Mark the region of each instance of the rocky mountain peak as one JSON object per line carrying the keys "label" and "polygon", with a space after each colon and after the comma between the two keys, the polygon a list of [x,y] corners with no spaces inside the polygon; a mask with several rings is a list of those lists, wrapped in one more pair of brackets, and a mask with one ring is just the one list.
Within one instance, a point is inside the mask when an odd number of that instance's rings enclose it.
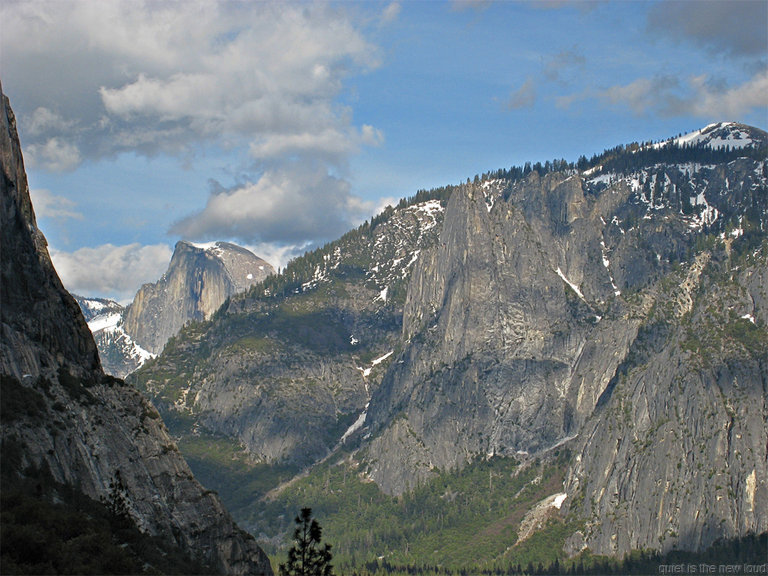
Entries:
{"label": "rocky mountain peak", "polygon": [[275,272],[272,266],[246,249],[228,242],[217,242],[206,244],[195,244],[181,240],[176,245],[168,269],[156,283],[143,285],[126,311],[123,322],[124,331],[140,346],[151,353],[156,354],[160,352],[169,338],[174,335],[189,321],[201,321],[207,319],[231,296],[243,291]]}

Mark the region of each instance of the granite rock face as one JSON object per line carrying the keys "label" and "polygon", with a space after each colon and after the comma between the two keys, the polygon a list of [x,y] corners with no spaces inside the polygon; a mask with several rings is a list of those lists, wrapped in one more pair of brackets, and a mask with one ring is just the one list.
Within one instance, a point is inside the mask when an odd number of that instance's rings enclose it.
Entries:
{"label": "granite rock face", "polygon": [[187,322],[206,320],[231,296],[245,290],[274,272],[272,266],[246,249],[226,242],[218,242],[208,245],[196,245],[181,240],[176,245],[168,270],[157,283],[143,285],[124,314],[123,329],[139,346],[153,354],[160,353],[168,339],[176,334]]}
{"label": "granite rock face", "polygon": [[[600,255],[602,201],[585,202],[580,177],[556,173],[541,177],[535,173],[506,194],[492,186],[466,186],[454,193],[448,206],[439,246],[418,262],[411,279],[403,322],[406,347],[370,404],[368,424],[381,434],[371,443],[371,477],[389,492],[400,493],[432,474],[432,469],[450,469],[480,455],[543,451],[576,433],[591,411],[634,338],[639,321],[626,321],[609,273],[599,257],[590,259],[589,253]],[[393,470],[383,468],[390,459],[398,459],[392,443],[406,444],[408,453],[420,453],[419,462]],[[404,421],[389,427],[394,414],[405,414]],[[495,195],[491,210],[486,196]]]}
{"label": "granite rock face", "polygon": [[[330,245],[290,263],[283,276],[232,298],[212,322],[187,326],[166,348],[163,353],[129,378],[145,391],[168,420],[192,421],[197,433],[225,435],[244,448],[252,460],[264,463],[304,467],[327,456],[362,415],[399,341],[406,278],[420,250],[436,241],[443,208],[434,200],[391,211],[382,222],[366,225]],[[178,428],[176,434],[192,433],[189,429]]]}
{"label": "granite rock face", "polygon": [[[768,250],[764,241],[761,249],[741,260],[739,267],[704,253],[694,286],[690,286],[691,268],[666,294],[671,300],[659,301],[600,406],[584,428],[576,445],[576,456],[566,487],[576,512],[587,518],[586,544],[594,551],[613,554],[651,545],[666,550],[678,547],[701,549],[722,537],[766,532],[768,522],[768,425],[768,355],[765,348],[766,292],[768,288]],[[693,291],[691,305],[683,312],[679,305],[686,290]]]}
{"label": "granite rock face", "polygon": [[369,476],[386,492],[399,495],[440,470],[451,469],[484,455],[544,455],[552,447],[567,444],[576,450],[567,487],[566,510],[589,519],[585,543],[596,553],[621,554],[635,548],[704,548],[718,538],[766,531],[768,496],[766,478],[768,370],[766,321],[768,192],[764,131],[721,123],[711,139],[736,132],[762,148],[750,156],[736,153],[704,161],[677,161],[653,148],[631,160],[630,168],[532,173],[512,183],[488,181],[464,186],[449,201],[439,242],[419,259],[412,274],[403,319],[404,346],[371,399],[366,424],[372,435],[366,456]]}
{"label": "granite rock face", "polygon": [[402,204],[371,224],[292,264],[280,275],[233,299],[211,322],[185,328],[163,354],[136,373],[135,382],[149,392],[163,414],[184,413],[198,427],[180,432],[226,434],[262,463],[313,465],[344,447],[362,474],[389,495],[400,495],[436,474],[494,454],[534,461],[565,445],[572,455],[559,514],[585,521],[584,529],[566,538],[569,553],[587,546],[597,553],[620,554],[634,548],[704,548],[716,539],[766,530],[766,410],[768,170],[766,132],[738,124],[719,123],[665,144],[620,146],[590,161],[503,171],[436,193],[441,210],[428,219],[429,203]]}
{"label": "granite rock face", "polygon": [[78,487],[83,493],[95,499],[108,495],[110,482],[119,470],[127,489],[129,513],[138,526],[146,532],[166,538],[191,555],[227,574],[272,574],[268,559],[252,538],[238,528],[215,495],[205,490],[195,479],[169,435],[157,411],[136,390],[103,373],[94,341],[75,300],[64,289],[50,261],[43,235],[36,227],[13,114],[3,94],[0,112],[0,159],[2,163],[2,230],[0,375],[3,383],[3,403],[26,399],[17,406],[5,405],[1,442],[18,447],[22,458],[14,472],[23,478],[32,468],[48,470],[55,481]]}

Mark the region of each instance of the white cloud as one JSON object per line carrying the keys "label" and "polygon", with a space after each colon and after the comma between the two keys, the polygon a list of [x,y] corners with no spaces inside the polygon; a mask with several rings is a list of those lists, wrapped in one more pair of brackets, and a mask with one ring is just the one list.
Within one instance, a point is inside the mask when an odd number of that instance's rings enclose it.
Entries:
{"label": "white cloud", "polygon": [[[378,67],[378,50],[362,35],[363,20],[356,22],[343,5],[319,3],[116,0],[76,0],[3,3],[3,33],[0,37],[6,85],[14,85],[14,106],[30,167],[54,171],[72,170],[85,160],[112,158],[121,153],[178,155],[181,161],[206,154],[207,148],[228,150],[241,163],[230,170],[243,185],[211,196],[206,207],[173,227],[192,240],[228,238],[245,242],[266,241],[291,244],[345,232],[357,216],[345,176],[350,158],[364,147],[381,145],[385,137],[377,127],[354,123],[352,110],[339,102],[347,77]],[[399,4],[392,4],[383,10],[385,18],[396,18]]]}
{"label": "white cloud", "polygon": [[[82,1],[9,3],[3,7],[4,26],[0,41],[4,57],[4,83],[14,86],[15,106],[25,142],[38,149],[51,141],[78,151],[80,159],[107,157],[124,150],[150,154],[185,150],[196,143],[238,138],[248,141],[253,135],[261,141],[311,134],[321,153],[328,142],[318,136],[333,130],[343,138],[357,135],[347,110],[334,105],[346,76],[378,65],[377,52],[343,10],[321,4],[204,2],[160,3],[141,0]],[[63,163],[47,163],[46,169],[60,169]],[[68,167],[77,157],[70,153]]]}
{"label": "white cloud", "polygon": [[304,254],[307,250],[311,250],[312,246],[308,243],[294,244],[264,243],[256,243],[258,244],[246,245],[245,247],[259,257],[263,259],[273,266],[277,272],[278,268],[283,269],[289,261]]}
{"label": "white cloud", "polygon": [[31,135],[35,136],[52,131],[62,132],[73,128],[74,122],[65,120],[61,115],[45,107],[37,107],[33,112],[26,128]]}
{"label": "white cloud", "polygon": [[93,248],[82,248],[72,252],[67,252],[51,249],[50,253],[55,268],[67,290],[78,295],[94,297],[110,297],[124,304],[131,301],[139,287],[144,283],[157,281],[167,268],[172,254],[172,249],[165,244],[151,245],[134,244],[119,246],[107,244]]}
{"label": "white cloud", "polygon": [[76,203],[70,199],[52,194],[49,190],[43,189],[29,189],[35,212],[37,218],[47,218],[64,220],[69,219],[84,220],[83,214],[76,210]]}
{"label": "white cloud", "polygon": [[692,77],[689,82],[694,94],[682,104],[682,108],[698,116],[725,119],[739,119],[753,109],[762,109],[768,114],[768,71],[764,71],[741,85],[729,88],[715,89],[708,85],[706,76]]}
{"label": "white cloud", "polygon": [[350,194],[349,183],[329,174],[323,164],[307,162],[302,159],[293,163],[268,169],[256,182],[249,182],[231,189],[219,189],[213,192],[203,210],[179,222],[172,227],[171,232],[190,239],[209,240],[224,238],[237,238],[247,243],[272,242],[288,244],[326,240],[335,237],[349,229],[359,217],[354,213],[356,204],[355,197]]}
{"label": "white cloud", "polygon": [[31,168],[39,168],[45,170],[56,172],[65,172],[73,170],[81,163],[82,159],[80,151],[74,143],[59,137],[52,137],[40,143],[33,143],[24,147],[24,155],[27,166]]}
{"label": "white cloud", "polygon": [[401,6],[399,2],[392,2],[387,5],[382,13],[381,19],[383,23],[390,23],[397,19],[401,11]]}

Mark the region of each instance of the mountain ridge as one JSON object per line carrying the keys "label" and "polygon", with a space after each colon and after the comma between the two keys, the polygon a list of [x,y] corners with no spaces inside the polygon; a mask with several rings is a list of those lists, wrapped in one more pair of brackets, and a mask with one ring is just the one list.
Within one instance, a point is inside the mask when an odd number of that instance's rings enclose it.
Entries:
{"label": "mountain ridge", "polygon": [[[570,551],[577,554],[582,545],[597,553],[620,555],[634,548],[706,547],[717,537],[767,529],[755,511],[768,495],[760,474],[760,423],[765,423],[765,366],[760,345],[766,341],[764,297],[765,233],[768,226],[768,174],[765,131],[736,124],[720,124],[706,132],[721,142],[729,141],[722,130],[733,130],[733,140],[752,140],[748,147],[726,147],[687,142],[656,147],[637,144],[619,146],[589,160],[547,162],[491,172],[459,186],[419,193],[417,203],[402,202],[347,238],[370,238],[371,231],[393,230],[386,223],[434,195],[444,208],[428,242],[389,259],[410,262],[401,278],[389,322],[401,325],[387,330],[386,340],[366,339],[364,333],[342,329],[336,341],[326,338],[320,356],[286,356],[291,368],[280,373],[262,372],[257,379],[268,393],[250,416],[269,413],[268,405],[291,404],[311,387],[292,388],[301,373],[328,355],[353,346],[348,338],[372,345],[363,358],[379,360],[372,377],[363,378],[367,363],[358,361],[359,372],[336,372],[341,384],[366,390],[340,418],[314,424],[330,439],[303,466],[325,460],[340,440],[361,475],[385,493],[399,498],[440,473],[483,458],[508,457],[534,460],[563,445],[585,462],[570,462],[560,517],[585,519],[585,527],[569,535]],[[614,485],[622,485],[620,470],[639,457],[642,443],[628,445],[608,464],[601,459],[599,435],[612,439],[619,428],[600,418],[624,412],[622,397],[652,406],[655,419],[662,421],[659,405],[684,373],[667,369],[653,388],[660,397],[636,386],[635,370],[649,374],[638,358],[657,366],[667,340],[679,356],[678,369],[703,352],[692,343],[697,331],[723,346],[706,352],[717,368],[692,387],[685,409],[696,414],[696,434],[713,425],[704,414],[703,390],[721,386],[712,374],[727,373],[730,353],[739,355],[750,368],[740,376],[748,395],[727,400],[744,418],[753,443],[738,449],[742,463],[731,462],[734,453],[711,448],[704,457],[732,468],[731,489],[755,505],[736,514],[721,507],[723,493],[707,488],[697,464],[684,463],[710,522],[723,519],[722,529],[703,529],[704,519],[686,525],[679,511],[671,518],[687,532],[668,528],[647,515],[665,496],[644,480],[624,488],[624,497],[639,503],[624,520],[605,519],[617,503],[608,498]],[[222,403],[235,385],[246,398],[254,377],[238,379],[235,370],[226,376],[234,381],[224,386],[215,362],[226,355],[232,368],[251,362],[219,334],[237,324],[240,338],[247,338],[257,317],[273,327],[251,343],[260,347],[310,328],[275,312],[317,306],[334,309],[342,292],[349,298],[376,299],[387,286],[369,281],[383,263],[369,256],[333,257],[346,251],[341,240],[288,266],[285,271],[235,298],[208,323],[184,330],[174,342],[175,356],[162,355],[138,374],[137,383],[158,400],[164,414],[180,412],[173,395],[185,390],[183,408],[205,431],[232,435],[221,419],[204,417],[215,396]],[[679,455],[660,451],[665,457],[647,457],[646,480]],[[247,453],[272,433],[262,428],[244,444]],[[717,418],[730,413],[725,392],[717,397]],[[302,406],[302,418],[315,419],[325,406]],[[707,294],[731,315],[707,309]],[[613,526],[622,533],[619,542],[611,540]],[[693,333],[685,322],[696,317]],[[747,396],[757,409],[744,408]],[[277,453],[266,462],[281,463]],[[338,263],[334,276],[325,273]]]}

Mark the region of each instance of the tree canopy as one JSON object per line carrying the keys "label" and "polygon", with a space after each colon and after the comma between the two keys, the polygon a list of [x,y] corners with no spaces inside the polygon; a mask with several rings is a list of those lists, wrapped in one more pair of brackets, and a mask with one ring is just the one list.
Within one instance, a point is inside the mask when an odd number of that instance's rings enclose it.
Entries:
{"label": "tree canopy", "polygon": [[312,508],[302,508],[300,514],[295,518],[296,528],[294,532],[294,543],[288,554],[288,562],[279,566],[279,576],[333,576],[331,547],[328,543],[321,545],[322,529],[317,521],[312,518]]}

